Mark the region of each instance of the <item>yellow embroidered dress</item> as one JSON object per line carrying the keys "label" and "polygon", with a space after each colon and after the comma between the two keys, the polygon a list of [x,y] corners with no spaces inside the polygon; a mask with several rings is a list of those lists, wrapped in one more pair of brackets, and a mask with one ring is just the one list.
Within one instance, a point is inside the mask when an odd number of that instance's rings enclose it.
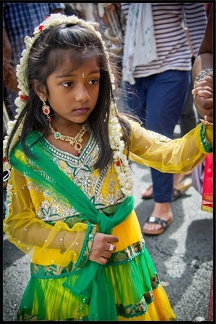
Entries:
{"label": "yellow embroidered dress", "polygon": [[[112,163],[101,173],[93,168],[98,152],[98,146],[91,135],[79,158],[56,148],[43,138],[34,145],[37,160],[26,157],[18,143],[12,153],[11,160],[12,167],[7,189],[7,214],[4,220],[4,230],[9,240],[24,252],[31,256],[31,276],[20,304],[17,319],[22,320],[145,320],[172,320],[176,319],[165,291],[161,285],[158,275],[153,262],[146,248],[137,217],[134,210],[131,197],[126,198],[121,192],[115,168]],[[207,155],[200,142],[200,125],[193,130],[183,138],[172,141],[155,133],[147,131],[134,121],[130,121],[132,129],[130,140],[130,158],[134,161],[153,167],[161,171],[174,173],[187,171],[199,163]],[[116,244],[116,250],[106,265],[100,265],[88,260],[93,239],[96,229],[105,233],[103,220],[111,221],[115,219],[114,215],[121,206],[125,206],[124,211],[131,210],[125,218],[107,232],[117,236],[120,241]],[[73,239],[70,248],[63,255],[57,245],[58,233],[62,228],[71,232]],[[70,184],[77,185],[89,199],[93,208],[84,199],[77,199]],[[37,132],[31,132],[28,137],[29,143],[33,142],[41,135]],[[212,127],[208,127],[206,133],[208,138],[212,143]],[[98,213],[95,222],[89,215],[95,211]],[[73,206],[83,205],[85,210],[86,203],[86,211],[81,211]]]}

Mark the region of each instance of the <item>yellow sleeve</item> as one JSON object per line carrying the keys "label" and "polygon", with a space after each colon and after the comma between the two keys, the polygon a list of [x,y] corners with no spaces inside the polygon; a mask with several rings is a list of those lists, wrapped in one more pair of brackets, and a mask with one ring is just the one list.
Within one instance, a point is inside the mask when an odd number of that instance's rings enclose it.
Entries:
{"label": "yellow sleeve", "polygon": [[[154,132],[147,130],[139,125],[139,123],[129,120],[132,129],[130,139],[130,153],[129,155],[131,159],[136,162],[156,169],[162,172],[171,173],[179,173],[189,171],[203,160],[208,153],[204,149],[200,137],[200,130],[201,124],[198,125],[183,137],[178,139],[173,140]],[[212,126],[207,126],[206,131],[206,136],[210,144],[213,145],[213,131]]]}
{"label": "yellow sleeve", "polygon": [[[9,241],[17,246],[21,250],[32,257],[32,262],[37,263],[42,265],[46,265],[54,263],[65,267],[70,261],[76,263],[84,252],[88,244],[88,248],[92,243],[95,232],[95,226],[77,222],[71,229],[64,221],[57,221],[53,226],[44,221],[37,218],[36,214],[37,206],[40,202],[42,193],[38,192],[35,196],[33,201],[30,192],[31,188],[28,188],[26,178],[18,172],[12,168],[10,179],[8,180],[7,191],[7,209],[6,216],[3,222],[3,229],[8,238]],[[66,231],[64,238],[64,246],[66,251],[63,255],[60,251],[59,239],[58,234],[62,229]]]}

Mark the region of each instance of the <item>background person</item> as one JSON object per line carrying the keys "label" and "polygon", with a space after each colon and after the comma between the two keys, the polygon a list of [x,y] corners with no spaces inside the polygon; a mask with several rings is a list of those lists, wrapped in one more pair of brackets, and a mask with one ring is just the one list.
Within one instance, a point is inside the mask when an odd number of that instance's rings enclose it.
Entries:
{"label": "background person", "polygon": [[3,2],[3,41],[4,45],[3,49],[4,85],[6,90],[4,99],[8,107],[10,118],[13,119],[16,114],[14,102],[18,95],[17,81],[15,68],[19,61],[23,50],[25,48],[24,37],[33,33],[35,27],[39,25],[40,22],[52,13],[59,12],[63,13],[65,7],[64,3],[47,3],[43,2],[35,3],[16,2],[12,3]]}
{"label": "background person", "polygon": [[165,291],[160,282],[157,271],[145,245],[138,220],[134,209],[132,176],[129,157],[134,161],[164,171],[179,173],[190,169],[204,159],[212,143],[212,126],[207,129],[203,123],[180,139],[172,140],[161,135],[147,130],[131,117],[118,113],[113,94],[114,77],[105,46],[101,36],[90,23],[73,16],[54,14],[42,22],[36,30],[33,38],[26,38],[26,47],[17,69],[18,85],[20,89],[20,98],[16,100],[18,114],[10,126],[4,142],[4,169],[11,169],[10,177],[7,187],[7,214],[4,220],[4,229],[9,241],[31,257],[30,278],[19,307],[17,320],[172,320],[176,319]]}
{"label": "background person", "polygon": [[[175,127],[182,113],[189,89],[191,77],[191,53],[185,32],[181,24],[184,13],[192,45],[195,55],[198,51],[199,45],[204,33],[207,19],[205,9],[203,3],[192,3],[171,3],[167,4],[161,3],[121,3],[121,7],[125,14],[126,20],[125,45],[124,46],[122,75],[123,77],[123,88],[126,92],[126,98],[128,111],[139,117],[147,129],[157,132],[167,137],[172,138]],[[173,219],[173,215],[170,203],[179,197],[182,192],[188,189],[191,185],[191,179],[187,180],[183,183],[174,184],[173,175],[169,173],[163,173],[151,167],[152,185],[142,192],[142,198],[147,199],[154,198],[154,206],[151,215],[147,219],[143,227],[143,233],[150,235],[157,235],[163,233],[166,226],[170,224]]]}

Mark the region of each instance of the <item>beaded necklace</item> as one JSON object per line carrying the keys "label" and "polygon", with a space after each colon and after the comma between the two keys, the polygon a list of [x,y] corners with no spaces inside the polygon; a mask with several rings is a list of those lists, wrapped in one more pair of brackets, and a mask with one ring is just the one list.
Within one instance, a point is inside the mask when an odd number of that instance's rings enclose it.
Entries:
{"label": "beaded necklace", "polygon": [[86,125],[84,124],[81,129],[75,137],[66,136],[61,134],[61,133],[54,130],[50,122],[49,125],[51,132],[54,136],[55,139],[64,141],[69,142],[70,145],[74,147],[76,151],[75,156],[79,156],[82,149],[82,144],[81,144],[83,141],[83,137],[87,130]]}

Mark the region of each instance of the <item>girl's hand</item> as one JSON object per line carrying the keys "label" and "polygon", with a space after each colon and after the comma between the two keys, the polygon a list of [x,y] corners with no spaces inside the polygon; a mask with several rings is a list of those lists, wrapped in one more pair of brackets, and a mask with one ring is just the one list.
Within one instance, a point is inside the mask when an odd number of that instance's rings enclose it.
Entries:
{"label": "girl's hand", "polygon": [[114,244],[112,243],[115,243],[119,241],[119,240],[116,236],[103,234],[97,232],[95,235],[92,246],[91,251],[89,256],[89,260],[96,262],[103,265],[107,263],[108,259],[111,257],[112,253],[113,252],[114,252],[116,248]]}
{"label": "girl's hand", "polygon": [[198,112],[202,117],[207,116],[209,122],[213,122],[213,74],[211,73],[212,74],[208,73],[210,74],[206,76],[197,82],[192,91],[192,93],[194,96],[194,103],[196,108]]}

